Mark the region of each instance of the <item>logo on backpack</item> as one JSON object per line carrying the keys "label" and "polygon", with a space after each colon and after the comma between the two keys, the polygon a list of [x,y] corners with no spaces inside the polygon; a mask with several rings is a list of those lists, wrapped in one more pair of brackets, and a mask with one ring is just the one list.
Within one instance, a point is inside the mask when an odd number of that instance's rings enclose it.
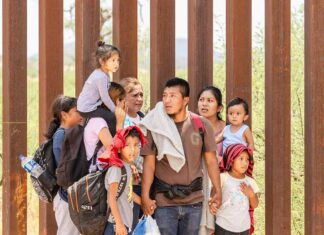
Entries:
{"label": "logo on backpack", "polygon": [[91,210],[92,212],[93,208],[92,206],[85,205],[81,205],[81,209],[86,210]]}

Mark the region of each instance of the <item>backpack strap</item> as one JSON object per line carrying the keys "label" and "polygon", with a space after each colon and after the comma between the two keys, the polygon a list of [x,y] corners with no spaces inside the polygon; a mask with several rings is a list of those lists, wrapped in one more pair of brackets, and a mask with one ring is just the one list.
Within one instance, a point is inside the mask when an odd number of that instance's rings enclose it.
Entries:
{"label": "backpack strap", "polygon": [[139,111],[136,113],[141,117],[139,118],[144,118],[144,116],[145,116],[143,112]]}
{"label": "backpack strap", "polygon": [[96,165],[97,155],[98,152],[103,145],[101,141],[99,140],[97,144],[93,155],[92,156],[92,165]]}
{"label": "backpack strap", "polygon": [[203,123],[199,115],[196,114],[192,112],[190,112],[190,116],[195,128],[199,133],[201,137],[202,141],[202,152],[205,152],[205,145],[204,138],[205,128]]}
{"label": "backpack strap", "polygon": [[121,195],[125,189],[126,188],[127,180],[127,174],[125,166],[123,165],[121,169],[121,179],[118,185],[117,195],[116,198],[118,199]]}

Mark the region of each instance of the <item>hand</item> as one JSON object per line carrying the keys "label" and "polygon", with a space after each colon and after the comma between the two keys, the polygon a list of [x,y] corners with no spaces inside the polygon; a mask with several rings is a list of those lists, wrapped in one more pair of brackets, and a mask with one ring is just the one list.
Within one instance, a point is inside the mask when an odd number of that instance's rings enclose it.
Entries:
{"label": "hand", "polygon": [[215,205],[218,209],[221,205],[222,201],[222,197],[221,190],[217,190],[214,194],[209,200],[209,205],[213,203],[215,203]]}
{"label": "hand", "polygon": [[118,107],[125,111],[126,115],[128,111],[128,108],[126,104],[126,100],[125,99],[121,100],[118,99],[116,102],[116,107]]}
{"label": "hand", "polygon": [[209,208],[210,212],[212,215],[216,215],[218,211],[218,209],[216,205],[216,203],[209,203]]}
{"label": "hand", "polygon": [[116,223],[116,235],[127,235],[128,233],[128,232],[124,224],[120,223]]}
{"label": "hand", "polygon": [[251,186],[246,184],[247,183],[241,183],[240,186],[242,193],[248,197],[249,198],[253,197],[254,196],[254,192]]}
{"label": "hand", "polygon": [[145,215],[152,215],[154,212],[157,206],[156,205],[156,201],[154,200],[149,199],[151,198],[142,198],[142,209]]}
{"label": "hand", "polygon": [[119,128],[123,128],[124,121],[126,117],[126,109],[125,100],[119,101],[119,98],[116,103],[117,103],[115,109],[115,114],[117,125],[118,126],[122,126]]}

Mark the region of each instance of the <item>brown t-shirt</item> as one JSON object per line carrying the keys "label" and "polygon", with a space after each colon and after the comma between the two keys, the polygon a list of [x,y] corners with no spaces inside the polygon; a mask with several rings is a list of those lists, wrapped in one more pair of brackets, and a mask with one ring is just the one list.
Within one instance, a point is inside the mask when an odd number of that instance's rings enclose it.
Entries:
{"label": "brown t-shirt", "polygon": [[[202,167],[202,157],[201,153],[202,147],[202,138],[192,122],[190,116],[187,119],[179,123],[175,123],[181,138],[184,150],[186,160],[185,164],[178,173],[170,167],[167,157],[163,157],[160,161],[156,160],[155,171],[155,177],[171,185],[177,184],[188,185],[195,179],[203,176]],[[175,198],[171,200],[167,198],[161,193],[157,193],[155,200],[156,200],[158,206],[165,206],[191,204],[197,203],[203,201],[203,195],[202,190],[192,193],[184,199],[179,198]],[[216,146],[214,138],[214,132],[212,126],[205,118],[201,117],[205,128],[204,138],[205,144],[205,151],[208,152],[216,151]],[[157,155],[157,150],[150,131],[148,131],[146,138],[148,142],[141,151],[141,155],[145,157],[147,155]]]}

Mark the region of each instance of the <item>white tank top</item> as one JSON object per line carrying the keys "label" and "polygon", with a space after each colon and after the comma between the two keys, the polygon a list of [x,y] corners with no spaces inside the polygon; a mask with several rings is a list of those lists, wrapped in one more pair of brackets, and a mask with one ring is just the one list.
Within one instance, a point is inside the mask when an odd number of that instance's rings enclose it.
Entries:
{"label": "white tank top", "polygon": [[239,144],[239,143],[244,145],[247,146],[247,142],[243,139],[243,135],[244,131],[249,127],[247,125],[243,124],[241,128],[237,131],[234,134],[231,130],[231,125],[229,125],[225,126],[223,136],[224,137],[223,144],[223,153],[224,153],[227,147],[232,144]]}

